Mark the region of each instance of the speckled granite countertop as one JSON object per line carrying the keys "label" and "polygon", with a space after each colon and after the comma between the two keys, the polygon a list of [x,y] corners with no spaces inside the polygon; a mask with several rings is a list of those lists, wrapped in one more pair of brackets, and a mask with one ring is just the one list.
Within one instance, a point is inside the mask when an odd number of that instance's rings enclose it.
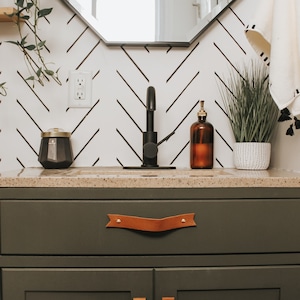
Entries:
{"label": "speckled granite countertop", "polygon": [[118,188],[122,187],[135,188],[200,188],[204,187],[208,188],[213,187],[300,187],[300,172],[281,170],[250,171],[231,169],[195,170],[187,169],[165,170],[126,170],[116,167],[93,167],[89,168],[73,168],[58,170],[46,170],[42,168],[29,168],[2,173],[0,177],[0,187],[81,187],[104,188]]}

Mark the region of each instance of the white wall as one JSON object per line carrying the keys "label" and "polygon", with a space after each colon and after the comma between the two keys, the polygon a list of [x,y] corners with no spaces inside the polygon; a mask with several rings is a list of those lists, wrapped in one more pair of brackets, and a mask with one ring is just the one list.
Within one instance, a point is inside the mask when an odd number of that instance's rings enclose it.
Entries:
{"label": "white wall", "polygon": [[[84,24],[59,0],[40,0],[43,7],[54,7],[53,13],[48,17],[50,24],[43,21],[40,27],[40,37],[46,40],[51,53],[45,55],[48,61],[53,61],[60,70],[60,75],[63,85],[59,86],[52,82],[46,83],[45,87],[37,86],[32,90],[20,76],[27,77],[28,73],[21,54],[13,45],[3,42],[17,39],[16,27],[11,23],[0,23],[0,72],[0,82],[7,81],[8,97],[1,97],[0,112],[0,171],[15,169],[22,167],[38,167],[37,155],[39,151],[40,133],[52,127],[60,127],[72,132],[72,142],[75,159],[73,166],[120,166],[118,160],[125,165],[141,165],[138,156],[142,157],[142,135],[136,124],[145,131],[145,110],[144,106],[147,86],[153,85],[156,89],[157,107],[155,114],[155,126],[160,140],[176,128],[176,134],[168,141],[159,146],[158,161],[160,165],[168,165],[173,161],[173,165],[182,168],[189,168],[189,127],[196,119],[197,108],[192,109],[198,100],[204,98],[209,121],[215,126],[215,167],[233,167],[232,152],[233,136],[226,117],[216,102],[221,103],[215,73],[222,75],[227,73],[231,63],[238,63],[249,60],[254,54],[244,35],[244,28],[257,6],[260,0],[238,0],[196,41],[189,48],[143,47],[108,47]],[[75,69],[93,71],[93,109],[84,109],[68,108],[68,72]],[[273,163],[275,167],[300,169],[300,165],[297,161],[299,135],[290,139],[280,132],[275,141]]]}

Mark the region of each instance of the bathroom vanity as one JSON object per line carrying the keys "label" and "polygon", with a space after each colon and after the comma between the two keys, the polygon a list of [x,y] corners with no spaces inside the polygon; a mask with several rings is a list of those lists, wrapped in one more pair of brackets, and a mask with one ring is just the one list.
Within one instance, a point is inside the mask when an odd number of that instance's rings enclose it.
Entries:
{"label": "bathroom vanity", "polygon": [[127,171],[116,168],[76,168],[63,170],[25,169],[0,176],[1,253],[0,260],[2,288],[2,300],[127,300],[131,299],[164,300],[192,300],[196,299],[215,300],[285,300],[300,299],[300,241],[299,237],[300,221],[300,174],[295,172],[277,171],[244,171],[216,169],[212,170],[145,170]]}

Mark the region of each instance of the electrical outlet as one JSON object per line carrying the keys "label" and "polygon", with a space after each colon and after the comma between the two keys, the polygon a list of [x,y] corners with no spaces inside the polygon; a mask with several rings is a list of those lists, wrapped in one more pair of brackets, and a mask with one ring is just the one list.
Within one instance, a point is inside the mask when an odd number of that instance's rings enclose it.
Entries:
{"label": "electrical outlet", "polygon": [[88,108],[92,107],[92,72],[90,71],[70,71],[69,76],[69,107],[73,107]]}

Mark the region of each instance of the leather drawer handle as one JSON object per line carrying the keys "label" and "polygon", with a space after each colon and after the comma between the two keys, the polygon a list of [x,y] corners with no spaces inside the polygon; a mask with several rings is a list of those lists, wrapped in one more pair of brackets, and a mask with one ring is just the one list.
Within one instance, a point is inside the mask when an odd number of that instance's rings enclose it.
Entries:
{"label": "leather drawer handle", "polygon": [[176,229],[188,227],[192,227],[196,226],[194,219],[195,213],[190,213],[186,214],[182,214],[174,216],[167,217],[160,219],[144,218],[140,217],[123,215],[115,214],[108,214],[110,221],[107,223],[106,228],[117,228],[130,229],[142,231],[155,232],[161,232]]}

